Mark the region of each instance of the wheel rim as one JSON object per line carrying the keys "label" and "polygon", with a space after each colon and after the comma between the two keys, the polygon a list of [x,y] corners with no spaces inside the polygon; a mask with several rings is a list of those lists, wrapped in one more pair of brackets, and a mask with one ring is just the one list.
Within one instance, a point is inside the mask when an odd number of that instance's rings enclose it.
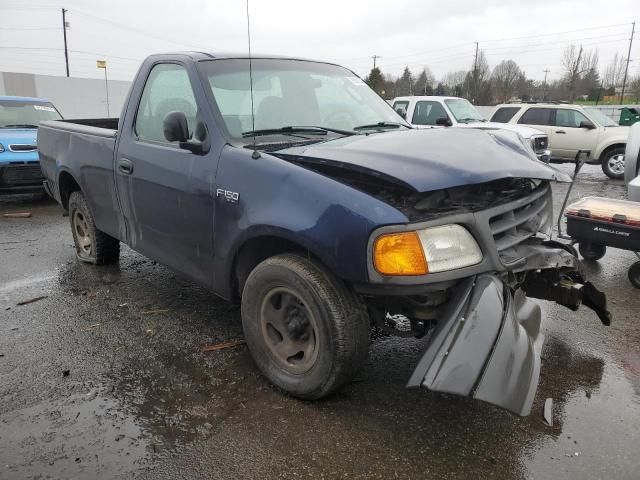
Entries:
{"label": "wheel rim", "polygon": [[290,289],[282,287],[271,289],[265,296],[262,303],[260,313],[260,319],[262,334],[270,354],[279,366],[290,373],[297,374],[305,373],[313,367],[317,358],[319,349],[317,320],[310,310],[302,301],[297,293]]}
{"label": "wheel rim", "polygon": [[609,170],[615,174],[619,175],[624,173],[624,154],[616,154],[609,158],[608,163]]}
{"label": "wheel rim", "polygon": [[89,227],[86,218],[82,212],[75,210],[73,217],[73,224],[79,249],[86,254],[91,254],[91,248],[92,244],[91,239],[89,232]]}

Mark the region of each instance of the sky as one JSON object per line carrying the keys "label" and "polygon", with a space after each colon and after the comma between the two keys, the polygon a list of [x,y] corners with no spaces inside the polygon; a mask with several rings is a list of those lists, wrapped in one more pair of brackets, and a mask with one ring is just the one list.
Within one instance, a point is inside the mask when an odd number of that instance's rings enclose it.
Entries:
{"label": "sky", "polygon": [[[377,64],[385,74],[399,75],[407,64],[416,75],[427,65],[438,79],[450,71],[470,69],[477,41],[492,68],[503,59],[514,59],[530,78],[541,80],[549,69],[548,80],[559,78],[563,72],[561,58],[563,49],[572,43],[588,49],[598,48],[602,73],[616,52],[626,57],[633,20],[637,22],[629,72],[631,76],[640,75],[640,0],[455,0],[443,1],[421,0],[314,0],[249,0],[253,54],[280,54],[335,62],[350,68],[363,77],[371,70],[374,55],[378,55]],[[70,27],[67,32],[71,76],[102,77],[104,71],[96,69],[96,59],[107,60],[109,78],[131,80],[143,58],[151,53],[191,50],[247,52],[246,7],[244,0],[61,0],[0,0],[0,70],[56,75],[65,75],[61,7],[66,8]]]}

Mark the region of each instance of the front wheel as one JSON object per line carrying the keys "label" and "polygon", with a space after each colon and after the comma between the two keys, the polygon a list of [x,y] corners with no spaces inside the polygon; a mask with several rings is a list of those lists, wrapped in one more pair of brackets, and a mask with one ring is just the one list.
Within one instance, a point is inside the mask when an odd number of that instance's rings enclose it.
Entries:
{"label": "front wheel", "polygon": [[640,262],[636,262],[629,268],[628,272],[628,276],[629,280],[634,287],[640,289]]}
{"label": "front wheel", "polygon": [[602,169],[605,174],[612,179],[618,180],[624,178],[624,161],[625,147],[619,147],[611,150],[604,155],[601,162]]}
{"label": "front wheel", "polygon": [[80,191],[75,191],[70,194],[68,208],[70,221],[76,252],[79,259],[85,262],[100,265],[115,263],[118,261],[120,249],[119,241],[96,228],[92,213],[86,200]]}
{"label": "front wheel", "polygon": [[350,380],[363,364],[366,359],[369,343],[370,326],[366,310],[359,300],[348,288],[316,262],[294,254],[283,254],[266,259],[251,272],[244,287],[242,297],[242,322],[246,341],[255,363],[270,382],[293,396],[305,399],[318,399],[328,396]]}

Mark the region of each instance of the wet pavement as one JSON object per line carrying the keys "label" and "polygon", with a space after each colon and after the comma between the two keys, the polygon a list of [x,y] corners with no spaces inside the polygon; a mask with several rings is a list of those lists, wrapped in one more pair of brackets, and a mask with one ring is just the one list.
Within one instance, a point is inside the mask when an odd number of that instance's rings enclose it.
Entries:
{"label": "wet pavement", "polygon": [[[627,269],[635,260],[634,253],[610,249],[602,261],[585,266],[591,280],[608,294],[614,322],[608,329],[586,308],[576,313],[543,301],[545,339],[541,379],[532,414],[522,419],[483,403],[403,387],[424,348],[425,340],[384,337],[372,342],[369,362],[356,381],[326,401],[311,403],[284,397],[261,378],[244,346],[203,354],[202,346],[242,338],[239,307],[216,298],[207,291],[177,277],[174,273],[124,247],[118,266],[95,267],[76,261],[68,222],[57,205],[47,200],[15,197],[0,199],[0,213],[31,210],[32,219],[0,219],[0,479],[43,478],[107,479],[116,478],[435,478],[640,479],[640,297],[627,280]],[[598,167],[586,166],[572,197],[595,195],[624,198],[624,185],[606,179]],[[546,426],[542,416],[544,399],[553,398],[553,426]],[[565,185],[554,193],[557,212]],[[19,302],[46,295],[44,299],[18,307]]]}

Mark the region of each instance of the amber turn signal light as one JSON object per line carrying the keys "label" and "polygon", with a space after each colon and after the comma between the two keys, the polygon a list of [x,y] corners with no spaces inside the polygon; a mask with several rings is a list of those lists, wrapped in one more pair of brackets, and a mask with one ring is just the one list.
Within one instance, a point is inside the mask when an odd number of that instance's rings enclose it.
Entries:
{"label": "amber turn signal light", "polygon": [[416,232],[412,231],[382,235],[375,240],[373,256],[375,269],[382,275],[404,276],[419,275],[423,275],[428,273],[427,265],[421,244],[418,236]]}

